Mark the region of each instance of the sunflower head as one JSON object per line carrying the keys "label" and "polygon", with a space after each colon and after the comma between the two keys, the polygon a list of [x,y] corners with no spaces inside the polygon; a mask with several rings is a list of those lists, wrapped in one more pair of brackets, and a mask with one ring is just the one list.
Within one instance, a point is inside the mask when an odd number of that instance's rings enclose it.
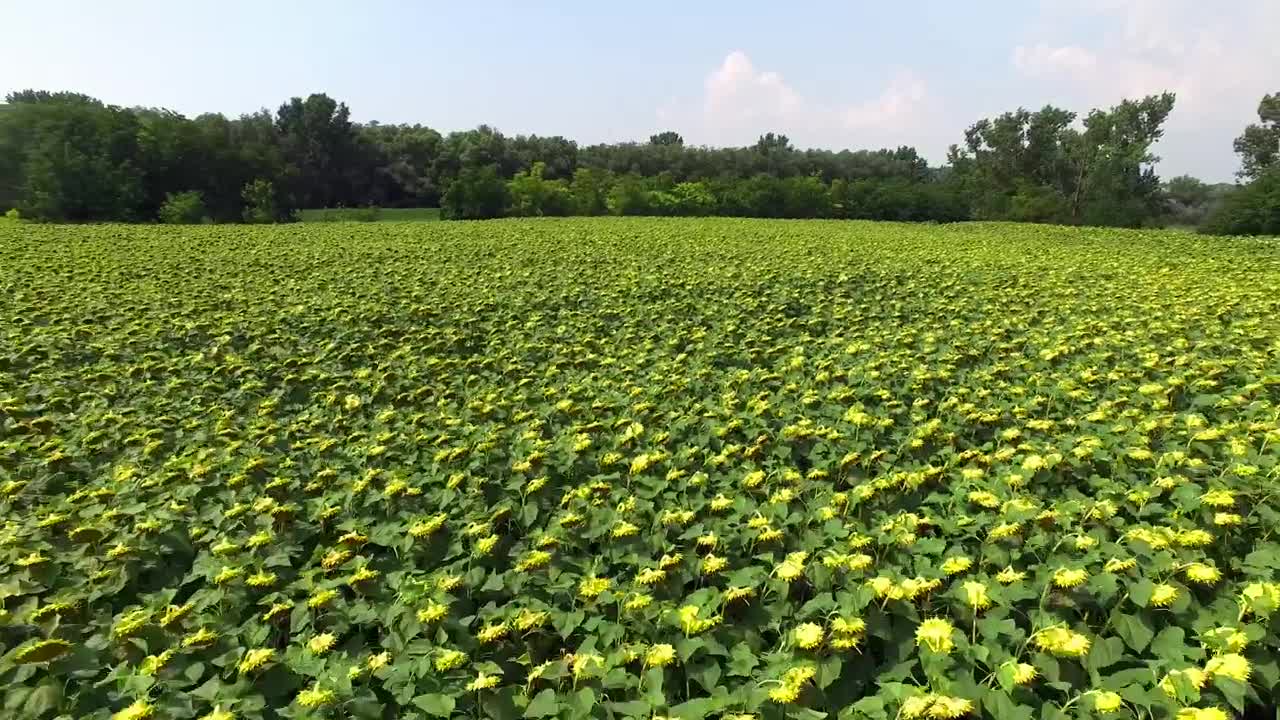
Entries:
{"label": "sunflower head", "polygon": [[918,627],[916,633],[917,646],[927,647],[934,652],[946,654],[951,652],[954,647],[954,642],[953,638],[954,628],[950,621],[942,618],[930,618],[923,621]]}

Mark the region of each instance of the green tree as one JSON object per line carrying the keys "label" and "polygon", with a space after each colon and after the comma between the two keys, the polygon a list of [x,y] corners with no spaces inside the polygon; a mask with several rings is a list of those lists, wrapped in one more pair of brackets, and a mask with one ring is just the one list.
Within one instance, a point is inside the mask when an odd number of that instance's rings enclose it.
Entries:
{"label": "green tree", "polygon": [[609,212],[608,199],[612,182],[608,172],[590,168],[579,168],[575,171],[570,187],[575,214],[591,216],[607,214]]}
{"label": "green tree", "polygon": [[982,219],[1003,219],[1011,216],[1016,196],[1021,206],[1031,196],[1055,193],[1064,197],[1069,193],[1071,173],[1066,144],[1070,126],[1076,117],[1074,113],[1050,105],[1034,113],[1021,108],[992,119],[981,120],[966,130],[964,146],[951,146],[949,160],[958,183],[969,196],[975,216]]}
{"label": "green tree", "polygon": [[1136,100],[1125,100],[1108,110],[1094,110],[1085,118],[1083,133],[1070,132],[1067,138],[1068,156],[1076,176],[1071,183],[1071,222],[1098,225],[1139,226],[1161,214],[1160,183],[1152,165],[1158,160],[1150,151],[1151,147],[1163,135],[1163,125],[1174,107],[1175,97],[1172,92]]}
{"label": "green tree", "polygon": [[1235,152],[1241,156],[1242,167],[1239,173],[1240,177],[1251,180],[1259,177],[1268,169],[1280,162],[1280,92],[1265,95],[1258,105],[1257,112],[1260,122],[1246,127],[1242,135],[1235,139],[1233,145]]}
{"label": "green tree", "polygon": [[507,184],[508,214],[515,216],[561,216],[571,214],[573,207],[573,199],[568,187],[562,180],[546,180],[543,176],[545,165],[536,161],[528,171],[516,174]]}
{"label": "green tree", "polygon": [[832,209],[828,189],[817,176],[790,177],[782,181],[783,207],[781,216],[791,218],[820,218],[830,216]]}
{"label": "green tree", "polygon": [[256,179],[246,184],[241,192],[244,206],[243,215],[244,221],[248,223],[271,223],[280,219],[280,211],[276,195],[276,189],[271,181],[264,179]]}
{"label": "green tree", "polygon": [[198,224],[208,220],[207,214],[202,195],[199,191],[186,191],[177,193],[169,193],[160,208],[158,214],[159,221],[166,224]]}
{"label": "green tree", "polygon": [[357,138],[348,107],[324,94],[311,94],[305,99],[296,96],[278,108],[275,119],[282,155],[289,169],[287,176],[290,193],[300,207],[318,208],[360,204],[363,199],[355,192],[360,168],[357,158]]}
{"label": "green tree", "polygon": [[82,221],[136,218],[143,196],[142,175],[138,166],[137,117],[130,111],[87,100],[77,95],[55,95],[35,102],[18,103],[13,110],[5,114],[1,155],[9,155],[17,173],[8,182],[17,184],[17,205],[24,215],[41,220]]}
{"label": "green tree", "polygon": [[1149,149],[1161,137],[1163,125],[1173,108],[1175,97],[1171,92],[1136,100],[1126,100],[1107,110],[1092,110],[1084,120],[1082,131],[1073,126],[1076,114],[1049,105],[1034,113],[1022,109],[974,124],[966,131],[964,146],[952,146],[948,156],[955,183],[966,194],[976,217],[985,218],[1132,226],[1144,224],[1160,214],[1159,181],[1151,165],[1157,160]]}
{"label": "green tree", "polygon": [[495,218],[501,216],[507,204],[507,186],[500,177],[494,164],[480,167],[465,167],[449,186],[442,199],[442,216],[446,219],[462,220]]}
{"label": "green tree", "polygon": [[1161,189],[1163,200],[1163,224],[1193,227],[1201,225],[1230,189],[1228,185],[1210,185],[1192,176],[1183,175],[1171,178],[1163,183]]}
{"label": "green tree", "polygon": [[1250,184],[1234,188],[1210,214],[1201,230],[1206,234],[1221,235],[1280,235],[1280,165],[1273,165],[1260,173]]}
{"label": "green tree", "polygon": [[381,204],[391,207],[438,207],[442,190],[431,171],[441,151],[443,136],[433,129],[419,125],[381,125],[375,123],[358,129],[362,139],[376,148],[380,163],[374,173],[385,183],[382,190]]}
{"label": "green tree", "polygon": [[684,139],[679,133],[672,131],[665,131],[649,136],[649,144],[656,146],[673,146],[682,147],[684,144]]}
{"label": "green tree", "polygon": [[645,215],[650,213],[650,196],[645,181],[639,176],[635,174],[628,174],[616,178],[607,198],[607,203],[610,213],[617,215]]}
{"label": "green tree", "polygon": [[648,195],[648,212],[657,215],[682,216],[703,216],[712,214],[716,206],[716,199],[702,182],[680,182],[667,189],[650,191]]}

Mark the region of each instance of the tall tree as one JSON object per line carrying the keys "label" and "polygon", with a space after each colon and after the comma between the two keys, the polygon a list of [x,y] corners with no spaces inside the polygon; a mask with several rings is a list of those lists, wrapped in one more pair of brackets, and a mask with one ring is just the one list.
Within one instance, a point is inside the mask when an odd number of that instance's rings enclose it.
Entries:
{"label": "tall tree", "polygon": [[1265,95],[1260,102],[1257,111],[1260,122],[1248,125],[1240,136],[1235,139],[1233,145],[1235,152],[1241,156],[1242,167],[1239,173],[1240,177],[1250,180],[1257,179],[1264,171],[1280,162],[1280,92]]}
{"label": "tall tree", "polygon": [[660,133],[654,134],[649,137],[649,144],[657,146],[684,146],[684,139],[679,133],[672,131],[665,131]]}
{"label": "tall tree", "polygon": [[970,198],[975,216],[1029,221],[1127,225],[1139,225],[1159,214],[1159,182],[1151,165],[1157,160],[1149,151],[1174,105],[1174,94],[1166,93],[1137,100],[1126,100],[1107,110],[1092,110],[1083,121],[1083,129],[1074,128],[1075,113],[1050,106],[1034,112],[1021,109],[976,123],[966,131],[964,146],[952,146],[948,156],[956,182]]}
{"label": "tall tree", "polygon": [[0,137],[0,155],[8,158],[0,173],[9,177],[3,182],[25,216],[55,220],[81,221],[136,218],[143,195],[136,113],[78,94],[22,91],[8,96],[13,108],[4,114]]}
{"label": "tall tree", "polygon": [[1174,107],[1175,97],[1172,92],[1136,100],[1126,100],[1108,110],[1093,110],[1084,120],[1084,132],[1072,135],[1069,140],[1069,154],[1076,173],[1071,208],[1071,222],[1110,225],[1136,225],[1160,213],[1160,183],[1153,166],[1157,158],[1151,154],[1151,146],[1163,135],[1163,125]]}
{"label": "tall tree", "polygon": [[313,94],[304,99],[296,96],[277,110],[275,121],[284,160],[289,165],[290,190],[301,207],[327,207],[360,203],[354,189],[356,176],[356,135],[348,107],[324,94]]}

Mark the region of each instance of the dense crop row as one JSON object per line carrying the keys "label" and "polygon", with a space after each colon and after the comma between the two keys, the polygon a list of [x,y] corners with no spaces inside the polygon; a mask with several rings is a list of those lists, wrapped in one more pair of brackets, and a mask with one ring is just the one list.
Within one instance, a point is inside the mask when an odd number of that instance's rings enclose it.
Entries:
{"label": "dense crop row", "polygon": [[119,718],[742,717],[1052,720],[1084,714],[1208,720],[1276,703],[1280,556],[1280,250],[1259,242],[1207,243],[1184,235],[986,225],[939,227],[780,221],[581,220],[437,225],[152,228],[0,226],[0,681],[5,717]]}

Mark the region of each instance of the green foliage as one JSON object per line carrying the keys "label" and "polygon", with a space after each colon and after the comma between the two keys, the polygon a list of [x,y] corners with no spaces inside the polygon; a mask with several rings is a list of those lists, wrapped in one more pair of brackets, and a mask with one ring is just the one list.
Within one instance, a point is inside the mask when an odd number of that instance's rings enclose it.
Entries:
{"label": "green foliage", "polygon": [[244,222],[253,224],[270,223],[280,220],[280,210],[277,203],[275,186],[271,181],[264,179],[256,179],[246,184],[241,192],[244,205],[243,216]]}
{"label": "green foliage", "polygon": [[19,210],[15,208],[11,208],[6,212],[4,216],[6,220],[13,221],[17,221],[21,220],[21,214]]}
{"label": "green foliage", "polygon": [[0,225],[0,287],[9,288],[0,339],[0,689],[7,718],[719,718],[731,716],[884,720],[1220,717],[1273,707],[1279,693],[1280,423],[1279,245],[1219,242],[1181,233],[973,223],[960,225],[607,218],[529,222],[211,227]]}
{"label": "green foliage", "polygon": [[658,215],[685,216],[702,216],[714,214],[717,206],[716,199],[702,182],[683,182],[673,185],[669,190],[656,190],[649,192],[645,205],[651,214]]}
{"label": "green foliage", "polygon": [[1280,165],[1276,165],[1263,172],[1250,184],[1236,188],[1227,194],[1220,204],[1206,219],[1200,231],[1214,235],[1280,235]]}
{"label": "green foliage", "polygon": [[544,180],[545,163],[535,162],[527,172],[517,173],[507,184],[507,215],[520,217],[541,216],[562,216],[572,214],[574,209],[574,197],[568,185],[562,180]]}
{"label": "green foliage", "polygon": [[1020,182],[1014,195],[1009,198],[1009,205],[1005,214],[1009,219],[1021,222],[1052,223],[1067,223],[1070,218],[1070,201],[1058,191],[1051,187],[1024,182]]}
{"label": "green foliage", "polygon": [[1232,189],[1230,185],[1222,184],[1210,185],[1190,176],[1183,175],[1172,178],[1162,184],[1162,193],[1164,200],[1164,212],[1163,225],[1193,228],[1201,226],[1207,218],[1221,203],[1226,194]]}
{"label": "green foliage", "polygon": [[684,139],[679,133],[672,131],[665,131],[650,136],[649,141],[651,145],[666,146],[684,146]]}
{"label": "green foliage", "polygon": [[[723,148],[688,146],[675,130],[654,134],[646,141],[581,146],[563,136],[507,135],[489,126],[445,134],[421,125],[356,124],[347,105],[322,93],[292,98],[277,108],[231,119],[213,113],[190,118],[164,110],[117,108],[80,94],[20,90],[0,112],[0,207],[18,206],[34,219],[88,221],[156,219],[170,193],[200,191],[209,218],[216,222],[287,220],[297,207],[405,209],[440,205],[444,218],[572,215],[711,215],[780,218],[880,219],[942,222],[972,218],[1128,226],[1194,221],[1210,208],[1177,209],[1160,190],[1150,152],[1174,103],[1172,94],[1153,96],[1090,112],[1079,124],[1074,113],[1051,107],[1035,112],[1021,110],[975,124],[949,156],[950,168],[931,168],[911,146],[873,150],[798,149],[784,133],[766,132],[751,146]],[[1262,124],[1247,131],[1240,149],[1250,168],[1267,162],[1276,103],[1268,96],[1259,108]],[[244,188],[258,180],[271,183],[271,202],[248,208]],[[339,219],[369,221],[374,210],[335,210]]]}
{"label": "green foliage", "polygon": [[[439,208],[375,208],[374,220],[378,222],[408,222],[439,221],[441,217]],[[313,209],[297,211],[298,219],[303,222],[322,222],[351,221],[341,219],[345,216],[349,218],[351,209],[345,208],[331,208],[327,209]],[[363,210],[356,217],[368,219],[371,215],[366,208],[358,208],[354,210]]]}
{"label": "green foliage", "polygon": [[612,186],[612,179],[608,172],[587,168],[578,168],[574,173],[570,188],[573,201],[573,215],[593,216],[607,214],[609,210],[608,199],[610,190]]}
{"label": "green foliage", "polygon": [[939,181],[924,183],[904,181],[883,181],[861,180],[850,183],[840,180],[832,181],[830,189],[832,217],[850,219],[945,222],[969,219],[969,210],[955,183],[950,181]]}
{"label": "green foliage", "polygon": [[202,195],[198,190],[175,193],[166,194],[166,200],[160,208],[158,215],[160,222],[166,224],[198,224],[208,221],[207,213]]}
{"label": "green foliage", "polygon": [[1150,223],[1162,213],[1159,181],[1151,167],[1156,159],[1149,150],[1162,135],[1164,123],[1174,107],[1174,94],[1166,93],[1137,100],[1126,100],[1107,110],[1094,109],[1083,119],[1083,130],[1075,127],[1076,113],[1049,106],[1035,112],[1022,109],[978,122],[966,130],[964,146],[952,146],[949,156],[956,185],[967,195],[974,217],[985,219],[1011,219],[1041,222],[1138,227]]}
{"label": "green foliage", "polygon": [[507,205],[508,199],[508,188],[499,176],[496,167],[492,165],[464,168],[449,186],[442,199],[441,214],[444,219],[461,220],[485,219],[501,217]]}
{"label": "green foliage", "polygon": [[1280,92],[1265,95],[1259,103],[1257,110],[1259,123],[1249,125],[1233,144],[1235,151],[1241,156],[1242,166],[1240,176],[1248,180],[1257,179],[1269,169],[1280,163]]}
{"label": "green foliage", "polygon": [[828,189],[818,176],[789,177],[782,182],[783,208],[781,216],[791,218],[821,218],[830,216],[832,202]]}
{"label": "green foliage", "polygon": [[[298,218],[304,222],[377,222],[383,220],[383,209],[374,206],[358,208],[331,208],[318,211],[301,211]],[[437,213],[434,219],[438,219]]]}
{"label": "green foliage", "polygon": [[133,218],[143,192],[141,171],[137,164],[137,119],[131,112],[71,94],[51,94],[16,104],[0,118],[0,184],[10,188],[6,193],[27,218],[51,221],[91,221],[115,218]]}
{"label": "green foliage", "polygon": [[616,178],[608,194],[606,202],[609,212],[615,215],[633,216],[650,214],[651,210],[650,199],[650,194],[645,185],[645,181],[637,175],[627,174]]}
{"label": "green foliage", "polygon": [[323,94],[311,94],[306,98],[294,97],[279,107],[275,119],[280,153],[288,169],[284,176],[290,195],[300,207],[327,207],[350,204],[354,198],[353,185],[362,173],[359,140],[347,106]]}

